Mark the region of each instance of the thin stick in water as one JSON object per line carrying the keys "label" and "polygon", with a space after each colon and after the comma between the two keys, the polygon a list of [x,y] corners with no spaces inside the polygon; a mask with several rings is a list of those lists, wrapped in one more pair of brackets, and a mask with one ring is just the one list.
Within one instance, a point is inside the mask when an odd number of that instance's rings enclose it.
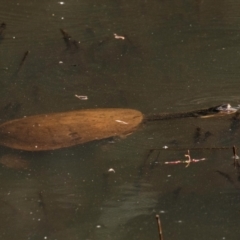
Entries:
{"label": "thin stick in water", "polygon": [[0,26],[0,36],[3,37],[3,33],[6,28],[6,24],[3,22]]}
{"label": "thin stick in water", "polygon": [[238,179],[240,179],[240,165],[238,161],[239,157],[238,158],[237,151],[235,145],[233,147],[233,153],[234,163],[233,164],[235,169],[237,169],[238,175]]}
{"label": "thin stick in water", "polygon": [[159,240],[163,240],[163,236],[161,224],[160,217],[159,215],[156,215],[156,218],[158,226],[159,238]]}
{"label": "thin stick in water", "polygon": [[233,152],[234,164],[235,169],[237,164],[236,158],[237,154],[236,153],[236,148],[234,144],[233,148]]}
{"label": "thin stick in water", "polygon": [[25,62],[27,57],[30,52],[31,51],[26,51],[23,56],[23,58],[22,58],[18,68],[16,72],[17,76],[18,74],[21,70]]}
{"label": "thin stick in water", "polygon": [[20,63],[19,68],[21,68],[25,61],[29,53],[29,51],[26,51],[24,54],[24,55]]}

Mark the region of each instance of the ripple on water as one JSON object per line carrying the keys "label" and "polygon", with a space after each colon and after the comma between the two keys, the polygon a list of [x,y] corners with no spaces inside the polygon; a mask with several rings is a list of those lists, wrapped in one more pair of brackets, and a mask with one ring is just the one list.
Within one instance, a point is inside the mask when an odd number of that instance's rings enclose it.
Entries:
{"label": "ripple on water", "polygon": [[240,103],[240,99],[238,95],[227,96],[213,95],[215,96],[209,95],[205,97],[200,97],[200,94],[199,97],[197,95],[196,98],[192,98],[194,99],[185,98],[177,102],[177,105],[180,106],[195,106],[197,105],[205,107],[210,107],[218,104],[229,103],[233,106],[235,106],[239,104]]}

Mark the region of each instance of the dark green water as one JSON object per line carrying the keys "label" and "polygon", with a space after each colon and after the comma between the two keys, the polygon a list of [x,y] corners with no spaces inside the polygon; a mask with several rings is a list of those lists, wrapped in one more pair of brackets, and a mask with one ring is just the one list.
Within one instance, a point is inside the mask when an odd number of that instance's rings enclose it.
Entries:
{"label": "dark green water", "polygon": [[[0,122],[29,115],[99,107],[122,107],[138,109],[145,114],[160,112],[182,112],[209,107],[228,102],[235,106],[239,104],[240,46],[240,1],[154,1],[91,1],[0,1],[0,23],[7,23],[0,39]],[[208,119],[183,119],[147,124],[130,136],[112,141],[105,140],[65,149],[40,153],[27,153],[0,147],[0,162],[5,163],[0,169],[0,239],[62,240],[67,239],[93,240],[158,239],[155,215],[160,213],[165,240],[239,239],[240,199],[238,172],[232,165],[232,145],[240,146],[239,131],[239,122],[225,117]],[[185,164],[165,165],[165,161],[184,160],[187,150],[196,147],[229,147],[229,150],[191,150],[192,158],[206,158],[208,160],[190,164],[186,169]],[[72,37],[67,45],[60,32],[61,27]],[[74,94],[89,96],[87,101],[77,99]],[[146,158],[149,148],[161,148]],[[26,171],[19,167],[19,161],[28,166]],[[124,40],[115,38],[114,34],[125,36]],[[25,51],[29,52],[22,63]],[[162,146],[169,146],[168,150],[163,150]],[[115,172],[108,172],[112,167]]]}

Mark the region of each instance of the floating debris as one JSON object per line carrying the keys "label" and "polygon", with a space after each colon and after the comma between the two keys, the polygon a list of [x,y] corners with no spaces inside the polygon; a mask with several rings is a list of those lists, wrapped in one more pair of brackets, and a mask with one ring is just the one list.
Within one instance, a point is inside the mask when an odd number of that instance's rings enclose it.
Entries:
{"label": "floating debris", "polygon": [[176,164],[187,163],[186,167],[187,167],[191,164],[189,163],[194,163],[206,160],[206,158],[196,159],[191,158],[189,149],[188,151],[188,154],[184,154],[186,155],[184,156],[188,158],[188,160],[180,160],[168,162],[165,162],[165,164]]}
{"label": "floating debris", "polygon": [[125,37],[123,36],[118,35],[115,33],[113,34],[116,40],[117,39],[125,40]]}
{"label": "floating debris", "polygon": [[75,97],[81,100],[88,100],[88,96],[80,95],[75,94]]}

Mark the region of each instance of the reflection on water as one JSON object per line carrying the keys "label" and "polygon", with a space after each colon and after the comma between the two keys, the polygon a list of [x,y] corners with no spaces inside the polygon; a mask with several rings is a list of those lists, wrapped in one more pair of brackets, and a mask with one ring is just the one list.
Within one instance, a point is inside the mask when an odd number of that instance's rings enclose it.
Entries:
{"label": "reflection on water", "polygon": [[[43,1],[14,1],[1,3],[0,16],[0,33],[0,122],[28,115],[100,107],[126,107],[138,109],[145,114],[161,112],[182,112],[209,107],[228,102],[234,106],[239,103],[239,1],[156,1],[152,0],[139,3],[132,1]],[[105,140],[51,152],[37,153],[25,153],[0,147],[0,187],[1,217],[0,234],[2,239],[158,239],[155,215],[160,213],[164,232],[164,239],[238,239],[239,177],[237,170],[232,166],[231,147],[240,145],[238,116],[209,119],[180,119],[146,124],[133,134],[123,139]],[[184,164],[164,165],[165,161],[183,160],[187,149],[196,148],[214,148],[210,150],[190,151],[194,158],[208,158],[205,162],[191,163],[187,169]],[[167,150],[155,151],[150,157],[146,157],[150,148],[161,148],[167,146]],[[81,101],[74,95],[87,96],[88,100]],[[222,146],[230,147],[226,150],[215,149]],[[116,39],[114,34],[125,37],[125,39]],[[112,167],[115,172],[108,172]]]}
{"label": "reflection on water", "polygon": [[20,155],[14,154],[16,155],[12,154],[5,154],[7,155],[3,155],[0,159],[0,163],[4,166],[9,167],[7,168],[17,169],[21,169],[23,170],[28,168],[29,166],[29,162],[22,158],[23,157],[19,154]]}
{"label": "reflection on water", "polygon": [[[104,239],[107,235],[109,239],[116,239],[131,238],[128,233],[130,229],[128,226],[134,224],[139,228],[138,224],[141,224],[138,219],[144,216],[148,216],[151,212],[151,211],[155,206],[157,199],[157,194],[149,190],[151,190],[146,184],[140,187],[139,186],[135,186],[131,183],[120,186],[118,190],[120,194],[115,194],[114,197],[111,197],[106,201],[101,209],[101,214],[98,220],[99,224],[96,226],[102,229],[96,229],[94,234],[95,236]],[[140,229],[140,232],[144,231],[147,229]],[[148,222],[145,228],[149,225]],[[122,234],[115,234],[120,233]]]}

